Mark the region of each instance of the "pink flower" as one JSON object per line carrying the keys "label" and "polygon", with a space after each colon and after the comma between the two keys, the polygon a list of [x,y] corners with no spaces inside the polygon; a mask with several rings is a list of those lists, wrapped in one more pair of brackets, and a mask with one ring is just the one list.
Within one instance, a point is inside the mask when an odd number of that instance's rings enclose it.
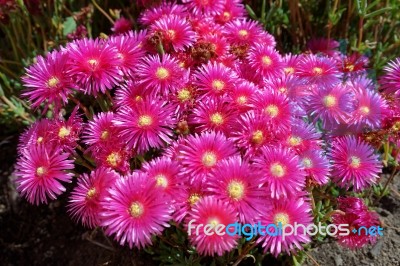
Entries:
{"label": "pink flower", "polygon": [[26,69],[27,73],[22,79],[24,83],[25,89],[22,96],[29,98],[33,108],[38,108],[43,103],[46,112],[50,104],[54,104],[56,109],[59,109],[68,102],[68,97],[72,92],[75,87],[71,77],[71,74],[67,66],[67,63],[69,59],[68,53],[61,51],[52,51],[54,52],[48,53],[46,57],[38,56],[35,64]]}
{"label": "pink flower", "polygon": [[226,102],[223,98],[219,99],[213,99],[208,97],[204,97],[199,103],[197,107],[193,109],[193,113],[189,116],[188,120],[189,124],[194,125],[197,132],[212,131],[221,132],[227,135],[231,129],[232,124],[235,122],[236,114],[227,101]]}
{"label": "pink flower", "polygon": [[319,86],[325,86],[329,87],[339,82],[341,75],[334,60],[328,57],[324,57],[309,54],[302,57],[299,63],[295,74],[309,83],[318,85]]}
{"label": "pink flower", "polygon": [[164,49],[168,51],[179,51],[191,46],[195,42],[196,38],[196,34],[192,29],[190,24],[186,20],[179,16],[168,16],[160,19],[151,25],[151,34],[156,36],[160,36],[163,44]]}
{"label": "pink flower", "polygon": [[284,132],[289,129],[290,125],[291,113],[291,108],[288,99],[284,94],[267,91],[263,91],[256,96],[253,103],[254,109],[262,113],[263,115],[271,125],[274,132]]}
{"label": "pink flower", "polygon": [[351,115],[349,122],[349,124],[354,124],[362,128],[366,127],[370,129],[378,129],[382,127],[382,123],[384,119],[388,113],[388,106],[386,102],[382,97],[382,96],[373,90],[368,88],[364,83],[363,79],[357,79],[352,81],[352,85],[355,95],[354,99],[356,103],[354,112]]}
{"label": "pink flower", "polygon": [[207,0],[206,1],[202,0],[182,0],[183,4],[184,3],[194,16],[198,16],[203,15],[207,16],[219,14],[223,11],[224,7],[225,0],[215,0],[211,1]]}
{"label": "pink flower", "polygon": [[299,158],[290,149],[273,146],[271,147],[261,147],[261,154],[255,157],[253,166],[255,170],[262,172],[263,177],[271,191],[271,197],[278,199],[282,198],[285,199],[298,193],[305,187],[305,174],[304,170],[300,165]]}
{"label": "pink flower", "polygon": [[318,87],[313,87],[312,91],[307,104],[306,109],[311,116],[316,120],[321,119],[324,126],[325,127],[330,124],[334,124],[347,123],[350,115],[354,108],[353,103],[354,105],[353,94],[348,86],[349,85],[336,84],[336,85],[328,89],[323,90]]}
{"label": "pink flower", "polygon": [[239,45],[251,45],[255,44],[262,34],[263,30],[261,26],[258,22],[250,20],[242,19],[238,19],[224,25],[224,33],[229,43]]}
{"label": "pink flower", "polygon": [[114,169],[121,172],[125,175],[129,170],[129,166],[128,159],[132,156],[133,152],[128,152],[125,146],[119,143],[109,143],[106,145],[102,145],[102,147],[97,149],[92,149],[88,150],[94,155],[95,162],[96,160],[96,165]]}
{"label": "pink flower", "polygon": [[[228,225],[236,222],[237,217],[231,205],[226,202],[217,199],[214,197],[210,196],[202,199],[193,207],[185,221],[185,227],[191,226],[191,228],[196,228],[200,223],[211,228],[212,229],[217,230],[219,229],[215,229],[219,224],[227,226]],[[198,235],[193,231],[189,233],[189,239],[191,244],[195,246],[200,255],[214,255],[215,253],[221,256],[227,251],[229,251],[235,248],[237,244],[238,235],[230,235],[225,233],[224,235],[218,235],[215,233],[209,236],[204,233],[204,230],[198,230],[199,234]]]}
{"label": "pink flower", "polygon": [[106,227],[105,231],[107,235],[115,235],[115,239],[123,246],[126,242],[131,249],[134,246],[140,249],[151,243],[151,237],[153,234],[157,235],[161,234],[164,228],[169,226],[168,222],[170,219],[171,210],[168,206],[168,203],[158,189],[154,189],[155,183],[154,179],[148,178],[145,174],[134,172],[132,174],[118,180],[110,190],[108,195],[101,203],[103,208],[100,213],[102,226]]}
{"label": "pink flower", "polygon": [[160,19],[169,16],[178,16],[182,18],[182,19],[186,17],[188,15],[186,11],[186,7],[183,5],[179,5],[175,3],[170,3],[163,1],[159,6],[151,8],[145,9],[142,13],[139,18],[139,20],[144,26],[148,26]]}
{"label": "pink flower", "polygon": [[154,160],[143,164],[143,171],[147,174],[148,178],[156,180],[155,186],[168,196],[175,202],[181,195],[182,191],[180,176],[180,171],[179,164],[175,161],[173,161],[165,156],[154,159]]}
{"label": "pink flower", "polygon": [[141,41],[134,37],[127,35],[121,35],[117,36],[111,36],[108,40],[108,45],[116,47],[117,55],[121,61],[119,66],[126,77],[133,77],[137,66],[141,58],[144,57],[145,53],[144,49],[142,48]]}
{"label": "pink flower", "polygon": [[190,175],[193,180],[198,175],[207,174],[216,166],[219,161],[235,154],[235,149],[232,142],[226,139],[226,137],[221,133],[209,132],[205,132],[199,135],[192,135],[187,138],[185,146],[181,149],[182,158],[181,162],[183,166],[182,173]]}
{"label": "pink flower", "polygon": [[178,61],[170,56],[171,55],[166,54],[161,59],[159,55],[152,56],[151,54],[143,59],[141,64],[139,64],[137,71],[140,83],[144,85],[151,95],[168,95],[171,90],[175,87],[180,85],[185,82],[185,74],[183,69],[179,65]]}
{"label": "pink flower", "polygon": [[198,86],[200,92],[205,96],[218,97],[227,93],[231,91],[238,80],[237,74],[231,69],[227,67],[220,63],[213,63],[209,62],[207,65],[203,65],[198,71],[193,74],[195,80],[194,84]]}
{"label": "pink flower", "polygon": [[379,82],[382,86],[383,89],[385,93],[391,94],[395,94],[399,96],[400,92],[400,57],[397,58],[389,62],[384,68],[385,74],[380,78]]}
{"label": "pink flower", "polygon": [[27,129],[22,133],[19,140],[18,149],[19,151],[25,148],[25,147],[42,145],[46,145],[48,146],[53,141],[52,136],[52,124],[55,122],[47,119],[42,119],[36,121]]}
{"label": "pink flower", "polygon": [[114,102],[117,108],[134,108],[137,104],[141,102],[146,98],[150,96],[148,91],[144,85],[134,81],[130,80],[129,80],[116,89],[113,103]]}
{"label": "pink flower", "polygon": [[206,189],[205,181],[201,181],[199,182],[195,182],[191,184],[187,182],[182,183],[183,192],[177,195],[178,197],[175,203],[175,211],[173,215],[173,219],[178,223],[184,220],[187,216],[190,210],[203,198],[210,194]]}
{"label": "pink flower", "polygon": [[123,141],[127,143],[128,148],[134,148],[139,153],[143,153],[152,148],[159,148],[164,147],[165,143],[169,143],[173,134],[172,129],[175,127],[176,121],[173,115],[173,107],[165,102],[159,101],[151,98],[147,98],[132,108],[124,108],[119,111],[115,118],[114,123],[120,131],[120,135]]}
{"label": "pink flower", "polygon": [[236,109],[241,113],[243,113],[251,109],[252,108],[252,104],[257,96],[257,91],[259,91],[258,87],[252,83],[248,81],[243,79],[239,79],[237,84],[236,85],[229,94],[229,96],[228,96],[230,100],[229,102],[231,106],[231,108]]}
{"label": "pink flower", "polygon": [[114,22],[113,28],[111,29],[114,33],[115,34],[122,34],[127,32],[131,30],[132,28],[132,22],[129,20],[123,17],[122,17],[118,19]]}
{"label": "pink flower", "polygon": [[90,173],[90,175],[84,174],[79,177],[77,185],[71,193],[68,206],[68,211],[76,221],[81,221],[84,226],[91,228],[93,228],[100,225],[100,220],[99,213],[101,209],[101,202],[108,193],[107,189],[120,177],[116,172],[106,168],[98,168]]}
{"label": "pink flower", "polygon": [[66,190],[61,182],[66,182],[70,183],[72,180],[73,174],[67,171],[74,169],[73,160],[68,160],[69,154],[67,153],[63,153],[60,149],[49,146],[40,145],[36,146],[31,145],[20,150],[20,156],[16,165],[16,178],[17,190],[32,204],[47,203],[48,198],[55,199]]}
{"label": "pink flower", "polygon": [[319,148],[321,141],[321,135],[317,132],[315,127],[313,124],[309,124],[300,119],[292,119],[291,128],[282,139],[284,140],[284,145],[289,148],[292,148],[298,154],[305,150]]}
{"label": "pink flower", "polygon": [[266,200],[265,202],[266,188],[262,183],[261,173],[252,171],[248,162],[242,160],[240,156],[233,156],[219,162],[207,179],[208,183],[208,189],[214,197],[233,206],[239,217],[239,221],[242,223],[251,223],[255,221],[259,218],[261,213],[265,213],[267,210]]}
{"label": "pink flower", "polygon": [[84,142],[88,145],[92,146],[96,146],[96,148],[100,148],[106,145],[120,143],[121,141],[118,135],[119,131],[118,130],[113,123],[114,113],[112,112],[108,112],[104,113],[99,113],[90,121],[88,121],[87,127],[85,127],[82,138]]}
{"label": "pink flower", "polygon": [[349,224],[350,235],[336,235],[337,240],[340,245],[351,249],[360,248],[370,243],[375,243],[378,236],[368,235],[364,229],[360,229],[360,227],[370,228],[371,227],[380,225],[379,217],[376,213],[368,210],[368,208],[361,199],[350,197],[345,198],[338,198],[339,209],[343,212],[338,212],[332,215],[332,222],[337,225],[342,224]]}
{"label": "pink flower", "polygon": [[68,44],[66,48],[69,54],[69,68],[74,79],[77,84],[85,94],[92,94],[95,96],[100,92],[104,93],[120,82],[122,78],[123,74],[120,68],[121,64],[121,59],[118,55],[118,52],[116,48],[101,40],[97,39],[94,40],[90,39],[81,39]]}
{"label": "pink flower", "polygon": [[232,129],[229,135],[229,138],[234,141],[237,146],[244,152],[245,156],[251,156],[257,153],[257,152],[263,145],[274,143],[275,138],[271,126],[265,118],[265,117],[258,112],[253,111],[249,111],[240,116],[237,122]]}
{"label": "pink flower", "polygon": [[223,11],[215,16],[215,21],[222,24],[232,21],[236,19],[243,18],[245,17],[246,10],[241,2],[241,1],[236,0],[233,0],[229,1],[225,1]]}
{"label": "pink flower", "polygon": [[330,158],[332,161],[332,180],[341,187],[348,189],[352,186],[355,191],[360,191],[365,188],[375,184],[382,170],[382,165],[378,157],[378,155],[374,154],[374,149],[368,144],[360,139],[353,136],[338,137],[332,144],[332,149],[330,154]]}
{"label": "pink flower", "polygon": [[[257,242],[262,244],[263,249],[264,247],[264,253],[269,252],[276,257],[283,252],[288,253],[286,254],[296,253],[296,249],[302,249],[302,245],[310,242],[311,240],[302,227],[298,227],[297,234],[286,235],[284,239],[281,234],[278,234],[276,228],[290,224],[294,227],[295,223],[306,227],[312,224],[311,208],[308,203],[301,198],[292,198],[294,199],[272,200],[272,208],[262,215],[261,224],[266,225],[274,224],[276,227],[270,227],[264,236],[260,236]],[[284,229],[289,231],[289,228]]]}
{"label": "pink flower", "polygon": [[51,126],[51,135],[52,141],[61,147],[66,151],[72,151],[77,145],[82,129],[82,119],[77,113],[77,106],[75,108],[67,120],[54,120]]}
{"label": "pink flower", "polygon": [[283,75],[283,66],[282,59],[279,53],[271,47],[259,44],[254,44],[250,49],[248,55],[249,64],[255,72],[260,73],[264,77],[268,79],[272,80],[279,77]]}
{"label": "pink flower", "polygon": [[304,169],[306,173],[307,179],[309,183],[313,184],[315,183],[319,185],[323,185],[327,184],[329,180],[328,175],[329,177],[330,168],[328,159],[323,155],[322,151],[314,148],[309,150],[303,151],[299,156],[299,160]]}

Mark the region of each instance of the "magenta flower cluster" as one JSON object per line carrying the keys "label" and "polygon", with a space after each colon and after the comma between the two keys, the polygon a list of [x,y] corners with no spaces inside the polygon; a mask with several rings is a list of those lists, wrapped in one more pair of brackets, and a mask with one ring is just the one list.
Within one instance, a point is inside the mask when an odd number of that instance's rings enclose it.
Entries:
{"label": "magenta flower cluster", "polygon": [[[233,223],[292,224],[296,222],[306,226],[313,223],[310,190],[332,184],[343,189],[358,192],[377,183],[383,166],[376,149],[363,137],[363,133],[380,129],[387,120],[396,116],[399,108],[388,96],[398,97],[400,93],[400,60],[394,61],[387,67],[385,76],[380,79],[382,89],[379,93],[376,85],[367,75],[368,58],[358,54],[348,55],[340,54],[336,41],[316,40],[310,42],[307,52],[298,55],[278,53],[274,38],[257,22],[246,18],[244,5],[237,0],[198,1],[184,0],[182,5],[167,3],[145,10],[139,20],[144,30],[122,32],[124,27],[115,25],[113,31],[120,34],[104,38],[75,40],[43,57],[27,69],[23,81],[26,89],[23,94],[30,101],[32,108],[53,112],[53,117],[38,120],[23,133],[20,140],[16,176],[17,190],[32,204],[46,203],[66,191],[65,183],[74,183],[67,208],[73,218],[89,228],[100,226],[121,244],[141,248],[151,244],[153,235],[160,235],[172,220],[186,228],[189,220],[195,220],[194,224],[228,224]],[[375,225],[379,222],[360,199],[344,198],[339,204],[343,214],[335,214],[333,222],[350,221],[355,226]],[[189,235],[190,242],[201,255],[220,255],[237,247],[238,236]],[[310,236],[266,236],[256,239],[265,250],[276,256],[282,253],[292,253],[311,241]],[[359,247],[375,239],[351,235],[337,240],[348,247]],[[62,114],[72,106],[73,110],[66,120]],[[86,106],[85,101],[97,103],[93,106]],[[87,173],[81,173],[82,166],[87,167]]]}

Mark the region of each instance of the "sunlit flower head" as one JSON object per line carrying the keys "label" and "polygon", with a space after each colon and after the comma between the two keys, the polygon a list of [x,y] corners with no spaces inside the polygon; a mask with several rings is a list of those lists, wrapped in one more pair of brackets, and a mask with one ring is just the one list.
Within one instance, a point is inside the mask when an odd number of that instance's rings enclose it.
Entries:
{"label": "sunlit flower head", "polygon": [[62,152],[59,148],[56,148],[51,145],[47,146],[41,145],[37,146],[32,145],[20,150],[20,155],[17,161],[15,175],[17,176],[16,180],[17,190],[23,196],[32,204],[38,205],[41,203],[47,203],[49,198],[53,200],[67,190],[62,183],[64,182],[69,183],[72,181],[73,173],[68,172],[74,168],[73,160],[68,159],[69,155],[70,154]]}
{"label": "sunlit flower head", "polygon": [[174,127],[176,122],[173,113],[173,107],[165,102],[155,100],[151,98],[147,98],[132,108],[123,108],[115,117],[114,123],[120,131],[120,135],[123,140],[126,141],[128,148],[132,148],[139,153],[145,152],[151,148],[160,148],[171,141],[170,139],[173,133],[172,130]]}
{"label": "sunlit flower head", "polygon": [[39,56],[37,58],[37,62],[28,68],[26,70],[26,75],[22,79],[26,88],[22,94],[22,96],[27,97],[31,103],[33,108],[38,108],[43,102],[46,111],[51,103],[57,110],[64,104],[68,103],[68,96],[72,93],[72,89],[76,88],[76,85],[74,84],[69,70],[67,64],[69,57],[68,53],[64,51],[53,51],[45,57]]}
{"label": "sunlit flower head", "polygon": [[[200,224],[211,227],[214,231],[219,224],[226,225],[237,222],[237,216],[232,206],[227,203],[216,198],[216,197],[209,196],[202,199],[193,207],[185,221],[185,227],[192,226],[195,228]],[[200,255],[212,255],[217,254],[221,256],[227,251],[234,249],[236,247],[239,236],[236,234],[232,236],[228,234],[220,235],[214,234],[209,236],[204,233],[204,230],[200,230],[200,234],[195,234],[195,232],[190,232],[189,237],[191,244],[195,246]]]}
{"label": "sunlit flower head", "polygon": [[261,177],[261,173],[252,171],[248,162],[242,160],[240,156],[233,156],[219,162],[217,166],[207,178],[208,185],[208,189],[214,197],[233,206],[239,217],[239,221],[242,223],[251,223],[257,220],[261,213],[265,213],[267,210],[266,197],[266,187],[262,186],[263,182]]}
{"label": "sunlit flower head", "polygon": [[106,168],[99,168],[88,174],[84,174],[79,177],[77,185],[73,190],[69,199],[68,210],[74,220],[79,221],[85,226],[91,228],[95,228],[96,226],[100,226],[100,218],[99,213],[101,209],[101,202],[108,193],[108,190],[120,176],[115,172]]}
{"label": "sunlit flower head", "polygon": [[261,172],[265,181],[270,189],[272,198],[281,199],[287,199],[287,198],[295,195],[301,191],[305,185],[305,173],[300,163],[297,155],[289,149],[277,146],[273,146],[271,147],[267,146],[261,148],[261,153],[254,158],[254,163],[253,165],[256,170]]}
{"label": "sunlit flower head", "polygon": [[333,141],[329,159],[332,161],[332,180],[340,186],[348,189],[352,186],[354,191],[359,191],[376,183],[382,169],[382,165],[378,157],[374,152],[374,148],[362,140],[353,136],[347,136],[343,137],[339,137]]}
{"label": "sunlit flower head", "polygon": [[123,246],[126,242],[131,249],[134,246],[140,249],[152,243],[151,236],[161,234],[165,227],[169,227],[168,221],[170,220],[172,209],[168,208],[168,203],[158,189],[154,189],[155,184],[155,180],[149,178],[143,173],[132,172],[132,174],[120,179],[116,181],[115,185],[110,189],[109,194],[101,203],[103,208],[100,213],[101,221],[101,225],[105,227],[105,233],[108,235],[114,235],[116,240]]}
{"label": "sunlit flower head", "polygon": [[205,132],[198,135],[192,135],[187,138],[185,146],[182,149],[182,160],[181,162],[183,166],[182,173],[190,175],[193,177],[197,175],[206,174],[216,167],[217,163],[223,159],[235,154],[236,151],[232,142],[226,139],[226,137],[221,133],[209,132]]}
{"label": "sunlit flower head", "polygon": [[122,62],[117,49],[113,46],[102,40],[98,39],[81,39],[68,44],[66,48],[69,55],[69,60],[68,62],[72,77],[82,91],[86,94],[91,94],[95,96],[100,92],[104,93],[120,82],[122,78],[123,73],[120,67]]}

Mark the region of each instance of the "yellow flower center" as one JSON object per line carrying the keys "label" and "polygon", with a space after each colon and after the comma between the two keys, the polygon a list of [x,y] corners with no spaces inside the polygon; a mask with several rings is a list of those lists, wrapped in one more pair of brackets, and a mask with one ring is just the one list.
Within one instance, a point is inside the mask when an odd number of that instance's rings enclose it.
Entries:
{"label": "yellow flower center", "polygon": [[284,213],[276,213],[274,217],[274,221],[275,225],[279,225],[279,223],[283,226],[289,223],[289,218],[288,214]]}
{"label": "yellow flower center", "polygon": [[218,112],[215,113],[210,116],[210,118],[211,122],[216,125],[218,126],[222,124],[223,124],[224,120],[222,114]]}
{"label": "yellow flower center", "polygon": [[313,73],[313,74],[317,75],[321,75],[323,73],[323,69],[319,67],[314,67],[312,71]]}
{"label": "yellow flower center", "polygon": [[368,115],[370,112],[370,108],[367,106],[361,106],[359,109],[362,114],[364,115]]}
{"label": "yellow flower center", "polygon": [[52,88],[57,86],[57,85],[59,82],[58,78],[54,77],[51,77],[48,81],[47,83],[48,87]]}
{"label": "yellow flower center", "polygon": [[350,72],[352,72],[354,70],[355,66],[351,64],[347,64],[345,67],[345,69],[349,71]]}
{"label": "yellow flower center", "polygon": [[225,85],[225,83],[223,81],[219,80],[215,80],[212,82],[212,86],[215,90],[220,91],[224,89]]}
{"label": "yellow flower center", "polygon": [[170,73],[169,72],[166,68],[162,67],[158,67],[156,71],[156,77],[161,80],[163,80],[169,77]]}
{"label": "yellow flower center", "polygon": [[150,126],[153,122],[152,117],[148,115],[142,115],[139,117],[138,124],[141,128],[142,127]]}
{"label": "yellow flower center", "polygon": [[239,96],[237,99],[237,103],[241,105],[242,105],[246,104],[248,100],[246,96],[242,95],[244,96]]}
{"label": "yellow flower center", "polygon": [[196,193],[194,193],[190,195],[188,201],[191,206],[198,202],[201,198],[202,197],[198,194]]}
{"label": "yellow flower center", "polygon": [[324,105],[329,108],[334,107],[336,105],[337,101],[336,97],[332,95],[328,95],[324,97],[323,100]]}
{"label": "yellow flower center", "polygon": [[283,177],[285,174],[285,170],[283,166],[281,165],[283,164],[277,163],[273,163],[270,168],[270,171],[273,176],[279,178]]}
{"label": "yellow flower center", "polygon": [[39,144],[43,142],[43,137],[38,137],[37,140],[38,145]]}
{"label": "yellow flower center", "polygon": [[141,203],[137,202],[133,202],[130,206],[129,211],[130,215],[134,218],[138,218],[142,216],[144,211],[143,205]]}
{"label": "yellow flower center", "polygon": [[257,131],[253,132],[252,137],[252,141],[256,144],[260,144],[262,143],[264,139],[263,132],[260,130],[255,130]]}
{"label": "yellow flower center", "polygon": [[167,35],[169,39],[174,40],[176,37],[176,32],[175,31],[170,29],[170,30],[167,31]]}
{"label": "yellow flower center", "polygon": [[294,74],[295,70],[293,67],[286,67],[285,69],[284,67],[284,72],[287,74]]}
{"label": "yellow flower center", "polygon": [[87,193],[86,196],[86,198],[90,199],[92,198],[96,195],[96,191],[97,192],[95,188],[93,187],[94,188],[90,188]]}
{"label": "yellow flower center", "polygon": [[361,159],[359,157],[355,156],[351,156],[350,159],[350,166],[353,168],[359,168],[361,164]]}
{"label": "yellow flower center", "polygon": [[219,220],[216,218],[209,218],[208,220],[208,224],[212,226],[211,229],[213,229],[219,224]]}
{"label": "yellow flower center", "polygon": [[203,165],[209,168],[213,167],[217,162],[217,157],[215,153],[213,152],[205,152],[202,158],[202,161]]}
{"label": "yellow flower center", "polygon": [[178,93],[177,98],[182,102],[188,101],[191,98],[191,94],[189,90],[185,88],[178,91]]}
{"label": "yellow flower center", "polygon": [[270,57],[268,56],[264,56],[263,55],[262,60],[263,65],[268,66],[270,66],[272,63],[272,61]]}
{"label": "yellow flower center", "polygon": [[95,59],[91,59],[89,60],[88,61],[89,64],[92,68],[93,69],[98,65],[98,61]]}
{"label": "yellow flower center", "polygon": [[225,11],[224,13],[223,11],[223,18],[226,22],[227,21],[231,18],[231,14],[229,12]]}
{"label": "yellow flower center", "polygon": [[269,105],[265,108],[265,112],[272,118],[274,118],[279,114],[279,110],[277,106],[272,104],[270,105]]}
{"label": "yellow flower center", "polygon": [[62,126],[59,131],[58,135],[60,138],[64,138],[70,135],[71,131],[70,133],[70,128],[68,128],[64,126]]}
{"label": "yellow flower center", "polygon": [[229,184],[227,189],[228,191],[229,196],[233,199],[238,200],[242,198],[244,194],[244,186],[241,182],[235,181],[231,181]]}
{"label": "yellow flower center", "polygon": [[300,137],[296,136],[291,136],[290,138],[289,136],[288,142],[290,146],[297,146],[301,144],[302,140]]}
{"label": "yellow flower center", "polygon": [[106,130],[105,130],[101,132],[101,136],[100,136],[102,140],[104,140],[108,138],[109,136],[109,132]]}
{"label": "yellow flower center", "polygon": [[280,87],[278,90],[282,93],[286,93],[287,92],[287,88],[285,87]]}
{"label": "yellow flower center", "polygon": [[140,101],[143,99],[140,95],[138,95],[135,97],[135,101],[139,102]]}
{"label": "yellow flower center", "polygon": [[247,30],[243,29],[241,31],[240,29],[238,33],[240,37],[246,38],[249,34]]}
{"label": "yellow flower center", "polygon": [[46,170],[44,167],[38,167],[36,170],[36,174],[39,176],[41,176],[45,174]]}
{"label": "yellow flower center", "polygon": [[311,168],[313,164],[311,159],[306,157],[305,159],[304,157],[302,161],[305,168]]}
{"label": "yellow flower center", "polygon": [[120,154],[117,152],[113,152],[107,156],[106,160],[111,166],[116,167],[121,159]]}
{"label": "yellow flower center", "polygon": [[161,174],[160,174],[156,176],[155,177],[156,181],[156,185],[157,187],[161,187],[166,188],[168,184],[168,181],[165,175]]}

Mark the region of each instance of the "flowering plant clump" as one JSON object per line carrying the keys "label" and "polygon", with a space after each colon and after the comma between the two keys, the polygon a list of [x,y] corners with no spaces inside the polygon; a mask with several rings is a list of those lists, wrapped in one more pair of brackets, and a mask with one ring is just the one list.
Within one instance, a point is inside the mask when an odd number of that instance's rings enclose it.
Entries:
{"label": "flowering plant clump", "polygon": [[339,44],[332,40],[313,40],[303,54],[282,54],[276,50],[274,37],[264,30],[261,24],[246,17],[244,7],[238,0],[197,1],[183,0],[184,4],[164,3],[143,11],[139,20],[144,29],[130,32],[131,23],[124,19],[115,23],[112,36],[93,39],[76,39],[42,57],[26,70],[23,95],[30,101],[32,107],[47,115],[30,126],[20,137],[16,184],[19,192],[32,204],[47,203],[66,191],[70,194],[67,209],[73,219],[89,228],[100,227],[122,245],[140,249],[147,249],[168,237],[166,244],[181,251],[184,262],[196,256],[223,256],[238,263],[248,254],[299,255],[304,246],[329,236],[323,233],[309,235],[302,233],[287,235],[259,233],[247,241],[238,234],[209,234],[204,229],[188,235],[187,229],[201,224],[212,230],[221,225],[243,223],[282,226],[300,224],[349,225],[349,234],[331,236],[345,247],[358,248],[376,241],[378,235],[360,234],[360,227],[380,226],[379,219],[362,198],[374,191],[378,196],[385,192],[379,185],[383,167],[397,167],[400,139],[400,59],[392,61],[385,69],[385,74],[375,82],[368,76],[368,58],[359,54],[346,55],[337,51]]}

